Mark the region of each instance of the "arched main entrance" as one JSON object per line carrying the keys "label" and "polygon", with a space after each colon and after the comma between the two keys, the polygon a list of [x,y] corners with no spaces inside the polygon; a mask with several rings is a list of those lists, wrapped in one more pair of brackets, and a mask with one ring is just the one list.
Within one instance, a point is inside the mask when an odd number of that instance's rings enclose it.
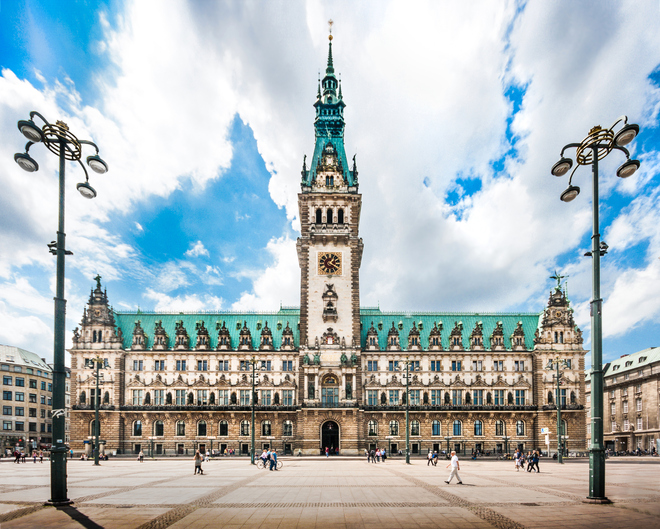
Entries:
{"label": "arched main entrance", "polygon": [[340,430],[338,424],[333,421],[326,421],[321,428],[321,444],[320,448],[322,453],[325,453],[325,448],[329,448],[330,454],[338,453],[340,445]]}

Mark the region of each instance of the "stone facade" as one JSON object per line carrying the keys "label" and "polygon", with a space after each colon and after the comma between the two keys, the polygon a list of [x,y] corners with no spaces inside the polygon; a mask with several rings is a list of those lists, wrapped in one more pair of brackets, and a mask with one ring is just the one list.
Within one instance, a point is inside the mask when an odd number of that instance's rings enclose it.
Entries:
{"label": "stone facade", "polygon": [[316,96],[315,146],[310,167],[303,161],[299,209],[302,229],[296,248],[301,271],[300,306],[267,313],[164,314],[112,311],[99,277],[72,342],[72,446],[79,451],[90,434],[96,380],[92,375],[91,358],[99,356],[106,360],[101,391],[101,436],[109,449],[130,452],[154,448],[154,452],[182,453],[198,448],[205,450],[230,448],[244,453],[251,448],[251,412],[254,404],[256,449],[271,445],[281,450],[315,454],[328,447],[351,455],[377,445],[395,451],[405,448],[405,409],[409,406],[412,453],[457,446],[462,451],[496,451],[519,446],[524,449],[541,446],[541,428],[554,428],[553,377],[545,368],[548,360],[559,355],[572,363],[564,373],[563,407],[571,446],[584,450],[584,349],[569,303],[559,285],[551,292],[547,307],[540,313],[509,314],[445,313],[401,313],[361,307],[359,278],[363,249],[359,228],[362,199],[355,156],[350,167],[344,148],[344,105],[341,87],[335,76],[330,43],[327,69]]}
{"label": "stone facade", "polygon": [[[633,451],[637,449],[650,450],[655,446],[656,450],[660,449],[660,348],[653,347],[628,355],[624,355],[616,361],[606,364],[603,369],[604,375],[604,421],[603,426],[605,448],[615,451]],[[590,377],[586,377],[586,394],[588,409],[591,400]],[[587,409],[587,423],[591,417],[591,410]],[[586,434],[589,443],[591,437],[589,429]]]}

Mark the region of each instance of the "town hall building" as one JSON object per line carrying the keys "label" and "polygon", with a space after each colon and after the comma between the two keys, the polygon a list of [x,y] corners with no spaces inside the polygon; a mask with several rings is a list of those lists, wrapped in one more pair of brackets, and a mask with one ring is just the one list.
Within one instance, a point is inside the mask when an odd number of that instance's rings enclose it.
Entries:
{"label": "town hall building", "polygon": [[[270,446],[286,453],[318,454],[328,448],[331,453],[357,454],[378,446],[394,453],[405,449],[407,407],[410,414],[409,428],[411,453],[450,449],[463,452],[545,448],[541,428],[550,428],[551,446],[556,446],[556,404],[560,402],[569,449],[585,450],[584,359],[581,331],[576,327],[569,301],[559,284],[551,291],[546,308],[534,313],[387,312],[360,306],[360,270],[364,244],[359,232],[362,200],[355,157],[350,162],[344,149],[344,101],[341,86],[335,74],[330,40],[327,67],[316,96],[315,145],[309,167],[304,159],[298,204],[302,231],[296,245],[301,274],[300,306],[268,312],[167,313],[114,311],[98,276],[69,351],[71,355],[71,447],[77,452],[89,450],[94,427],[94,403],[99,402],[101,450],[123,453],[185,454],[193,450],[250,453],[254,433],[256,451]],[[559,395],[546,364],[557,356],[568,361]],[[97,394],[93,357],[102,361],[102,384]]]}

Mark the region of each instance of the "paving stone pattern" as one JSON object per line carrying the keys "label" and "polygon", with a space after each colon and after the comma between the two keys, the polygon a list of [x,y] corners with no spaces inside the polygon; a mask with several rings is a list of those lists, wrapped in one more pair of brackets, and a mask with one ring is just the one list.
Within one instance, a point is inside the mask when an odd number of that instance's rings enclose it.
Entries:
{"label": "paving stone pattern", "polygon": [[277,472],[255,469],[245,458],[207,462],[204,475],[193,475],[193,460],[148,460],[141,464],[133,460],[111,460],[98,467],[89,462],[70,461],[68,467],[68,487],[73,506],[57,509],[43,505],[50,495],[49,465],[0,463],[0,528],[129,528],[133,529],[318,527],[326,529],[357,527],[378,529],[432,527],[496,529],[630,527],[660,528],[660,459],[617,460],[617,465],[607,465],[607,495],[614,503],[610,505],[590,505],[582,502],[588,491],[588,461],[570,461],[563,466],[546,460],[541,473],[516,472],[509,461],[463,461],[460,473],[465,485],[444,484],[449,472],[443,461],[436,467],[428,467],[425,461],[415,459],[409,467],[400,459],[389,459],[386,463],[369,464],[362,458],[324,458],[284,459],[284,468]]}

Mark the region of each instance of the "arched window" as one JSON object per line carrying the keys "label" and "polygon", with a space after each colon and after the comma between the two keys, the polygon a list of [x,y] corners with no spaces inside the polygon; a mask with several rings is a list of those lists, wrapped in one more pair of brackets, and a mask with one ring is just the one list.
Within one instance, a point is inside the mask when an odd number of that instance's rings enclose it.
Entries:
{"label": "arched window", "polygon": [[450,395],[448,391],[445,391],[444,396],[444,404],[446,405],[450,405],[451,401],[450,400]]}
{"label": "arched window", "polygon": [[133,436],[137,437],[141,437],[142,435],[142,425],[141,421],[138,420],[133,423]]}
{"label": "arched window", "polygon": [[559,343],[564,343],[563,331],[560,331],[560,332],[559,339],[560,337]]}
{"label": "arched window", "polygon": [[399,425],[398,421],[392,420],[389,424],[390,435],[393,436],[398,436],[399,434]]}
{"label": "arched window", "polygon": [[219,436],[228,436],[228,422],[225,420],[223,420],[219,422],[218,433]]}
{"label": "arched window", "polygon": [[513,394],[512,392],[508,392],[507,401],[508,405],[513,405],[514,403],[514,399]]}
{"label": "arched window", "polygon": [[186,434],[185,422],[183,421],[178,421],[176,424],[176,435],[179,436],[185,436]]}
{"label": "arched window", "polygon": [[333,211],[330,207],[327,211],[326,216],[326,222],[327,224],[331,224],[333,221]]}
{"label": "arched window", "polygon": [[197,425],[197,436],[206,436],[207,434],[207,426],[206,421],[199,421]]}
{"label": "arched window", "polygon": [[270,436],[271,434],[271,422],[268,420],[266,420],[262,422],[262,436]]}
{"label": "arched window", "polygon": [[453,435],[456,436],[462,436],[462,425],[461,421],[457,420],[456,419],[453,423]]}
{"label": "arched window", "polygon": [[471,403],[471,396],[469,391],[466,391],[465,396],[465,403],[466,405],[470,405]]}
{"label": "arched window", "polygon": [[378,422],[373,420],[368,423],[368,435],[371,436],[377,436],[378,434]]}
{"label": "arched window", "polygon": [[287,420],[283,422],[282,436],[292,436],[293,434],[293,425],[292,421],[288,420]]}
{"label": "arched window", "polygon": [[504,436],[504,422],[500,420],[497,420],[495,424],[495,435],[498,436]]}
{"label": "arched window", "polygon": [[250,435],[250,422],[248,421],[242,421],[240,427],[240,435],[242,436],[246,436]]}
{"label": "arched window", "polygon": [[93,340],[92,338],[93,343],[96,343],[97,341],[97,333],[94,329],[93,334]]}
{"label": "arched window", "polygon": [[474,423],[474,435],[477,436],[483,436],[483,425],[482,421],[478,420],[477,419]]}
{"label": "arched window", "polygon": [[417,436],[421,435],[420,434],[420,425],[419,421],[415,420],[412,420],[410,426],[410,435]]}
{"label": "arched window", "polygon": [[558,333],[556,330],[554,333],[554,342],[557,343],[558,343],[559,339],[558,338]]}
{"label": "arched window", "polygon": [[516,435],[519,436],[524,436],[525,434],[525,425],[524,421],[520,420],[518,420],[516,424]]}
{"label": "arched window", "polygon": [[[89,424],[89,429],[90,427],[89,434],[91,436],[92,436],[96,435],[95,426],[96,422],[95,420],[91,420]],[[99,428],[99,437],[101,433]]]}
{"label": "arched window", "polygon": [[104,404],[109,404],[109,392],[106,391],[104,394],[103,401]]}
{"label": "arched window", "polygon": [[435,419],[432,423],[432,435],[435,436],[440,436],[441,434],[441,422]]}
{"label": "arched window", "polygon": [[547,397],[548,403],[549,404],[553,404],[553,396],[552,391],[548,391]]}
{"label": "arched window", "polygon": [[487,392],[487,394],[486,401],[487,405],[492,405],[492,394],[491,392]]}
{"label": "arched window", "polygon": [[322,211],[321,209],[317,209],[316,212],[316,222],[317,224],[321,224],[322,222]]}
{"label": "arched window", "polygon": [[344,222],[344,210],[340,208],[338,211],[338,224],[343,224]]}
{"label": "arched window", "polygon": [[156,421],[153,426],[153,435],[156,436],[163,436],[164,434],[164,426],[162,421]]}
{"label": "arched window", "polygon": [[194,396],[192,392],[189,392],[188,395],[187,402],[188,400],[188,405],[193,405],[194,403]]}

